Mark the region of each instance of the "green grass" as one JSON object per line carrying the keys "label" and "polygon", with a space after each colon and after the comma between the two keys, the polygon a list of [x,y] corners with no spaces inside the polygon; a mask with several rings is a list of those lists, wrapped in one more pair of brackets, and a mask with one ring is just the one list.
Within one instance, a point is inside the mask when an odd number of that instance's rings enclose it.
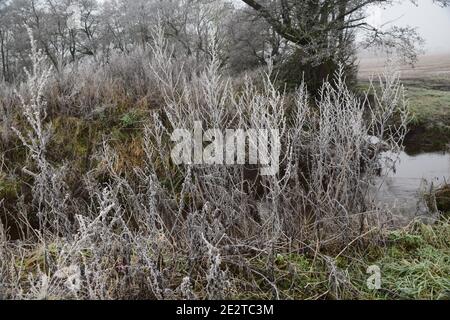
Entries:
{"label": "green grass", "polygon": [[389,236],[389,245],[382,250],[379,258],[367,262],[380,265],[382,277],[382,290],[367,292],[374,298],[428,299],[450,299],[450,226],[447,221],[433,226],[425,225],[421,223],[415,223],[409,229],[392,232]]}
{"label": "green grass", "polygon": [[16,181],[9,179],[0,173],[0,200],[5,199],[9,200],[10,199],[16,199],[20,186],[20,184]]}
{"label": "green grass", "polygon": [[450,128],[450,91],[443,91],[410,86],[406,88],[407,97],[409,100],[410,108],[413,115],[413,123],[422,124],[426,126],[430,126],[446,128]]}
{"label": "green grass", "polygon": [[410,153],[433,151],[438,151],[447,149],[450,143],[450,91],[446,91],[419,87],[413,84],[409,84],[406,89],[407,97],[409,100],[410,109],[412,114],[412,120],[410,126],[410,132],[406,138],[406,151]]}
{"label": "green grass", "polygon": [[[408,99],[411,114],[410,131],[405,140],[406,151],[411,154],[423,152],[428,152],[439,151],[447,149],[450,143],[450,79],[444,78],[432,78],[424,79],[406,80],[402,81],[405,87],[406,98]],[[370,88],[367,82],[361,81],[356,88],[357,92],[362,92]]]}
{"label": "green grass", "polygon": [[[387,236],[386,246],[374,246],[363,254],[356,254],[357,258],[349,259],[349,271],[350,277],[360,292],[362,298],[371,299],[450,299],[450,224],[446,220],[433,225],[428,225],[418,222],[414,222],[407,228],[390,232]],[[370,290],[366,285],[367,276],[364,272],[370,264],[379,266],[381,273],[381,290]]]}
{"label": "green grass", "polygon": [[[450,299],[450,223],[446,220],[433,225],[426,225],[416,221],[406,228],[390,232],[386,235],[384,244],[371,244],[367,246],[348,248],[345,253],[337,258],[326,258],[321,254],[278,254],[275,261],[273,277],[279,291],[280,297],[286,299],[399,299]],[[235,298],[267,299],[272,297],[270,293],[270,287],[265,280],[258,278],[253,282],[259,284],[259,291],[254,288],[239,291]],[[370,275],[366,273],[368,267],[374,265],[379,266],[381,274],[381,289],[368,289],[367,280]],[[333,286],[334,280],[330,265],[327,259],[331,259],[340,276],[338,290]],[[251,267],[262,272],[263,261],[259,260]],[[248,276],[241,284],[248,284]]]}

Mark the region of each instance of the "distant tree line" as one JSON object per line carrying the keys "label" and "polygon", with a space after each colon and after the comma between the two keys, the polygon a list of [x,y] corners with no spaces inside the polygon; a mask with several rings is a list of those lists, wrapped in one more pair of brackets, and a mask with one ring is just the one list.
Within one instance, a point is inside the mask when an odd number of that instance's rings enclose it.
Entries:
{"label": "distant tree line", "polygon": [[[421,40],[413,28],[393,27],[381,30],[369,25],[365,19],[372,5],[389,5],[393,1],[381,0],[249,0],[234,1],[212,0],[173,0],[169,1],[145,0],[0,0],[0,43],[1,79],[9,82],[14,80],[28,63],[29,46],[26,28],[31,28],[40,47],[57,70],[88,56],[106,61],[113,50],[127,54],[136,49],[145,50],[151,41],[151,30],[158,24],[162,25],[167,36],[175,47],[174,54],[188,56],[199,61],[210,58],[211,46],[220,54],[220,61],[234,73],[267,64],[269,60],[280,67],[280,74],[288,79],[310,74],[320,78],[334,69],[338,63],[352,67],[356,51],[355,40],[357,31],[365,34],[365,46],[382,46],[391,50],[401,50],[403,58],[413,62],[417,54],[416,46]],[[448,5],[448,0],[435,1],[442,6]]]}

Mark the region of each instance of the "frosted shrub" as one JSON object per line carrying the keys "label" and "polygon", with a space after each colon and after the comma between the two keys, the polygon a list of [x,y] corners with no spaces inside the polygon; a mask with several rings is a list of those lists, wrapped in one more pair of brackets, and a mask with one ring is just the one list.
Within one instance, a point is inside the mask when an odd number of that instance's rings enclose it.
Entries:
{"label": "frosted shrub", "polygon": [[[385,79],[380,79],[379,89],[375,90],[375,105],[370,105],[368,100],[362,101],[349,91],[346,87],[342,73],[337,73],[334,82],[328,82],[323,85],[317,104],[319,115],[310,119],[309,124],[314,126],[310,128],[311,136],[308,152],[311,156],[311,176],[309,182],[309,193],[308,200],[312,202],[316,223],[321,225],[329,222],[338,223],[343,236],[349,237],[352,225],[356,224],[351,214],[369,212],[375,209],[372,204],[367,198],[372,180],[377,174],[381,152],[386,149],[396,152],[400,151],[402,142],[406,132],[406,126],[408,115],[397,74],[388,75]],[[400,116],[399,125],[393,125],[392,120],[396,115]]]}
{"label": "frosted shrub", "polygon": [[203,238],[207,246],[208,250],[208,258],[210,266],[206,277],[207,283],[206,287],[207,293],[207,298],[213,300],[218,300],[226,298],[226,291],[228,286],[227,279],[225,271],[221,270],[221,258],[219,250],[210,243],[205,239]]}
{"label": "frosted shrub", "polygon": [[[316,226],[323,226],[326,221],[341,224],[340,229],[343,233],[352,224],[350,216],[375,209],[367,198],[369,186],[379,167],[379,155],[386,147],[397,153],[406,132],[407,113],[397,75],[388,76],[384,81],[380,79],[381,88],[375,91],[376,105],[370,105],[368,101],[357,97],[347,89],[342,71],[335,75],[334,80],[324,83],[317,102],[318,112],[310,112],[306,86],[302,85],[297,91],[292,115],[285,114],[286,106],[284,96],[275,89],[270,79],[270,73],[263,76],[263,88],[258,88],[247,78],[242,88],[234,88],[232,83],[221,75],[215,58],[201,71],[194,74],[177,73],[177,82],[173,80],[175,62],[171,62],[170,51],[160,42],[152,63],[157,66],[151,68],[155,73],[165,100],[164,112],[172,128],[192,128],[195,121],[201,121],[211,128],[228,129],[279,128],[282,143],[281,162],[282,170],[275,176],[266,177],[256,176],[249,181],[244,178],[246,168],[240,167],[203,167],[197,165],[190,167],[195,194],[207,194],[208,198],[199,201],[212,203],[229,218],[235,215],[232,208],[245,207],[245,212],[251,212],[252,201],[260,202],[255,207],[265,208],[264,221],[271,221],[271,232],[282,233],[282,229],[291,225],[297,213],[288,206],[301,204],[306,212],[309,206]],[[400,115],[400,126],[395,126],[390,123],[396,115]],[[245,196],[242,194],[244,182],[252,186]],[[160,122],[158,132],[170,132],[171,128],[164,128]],[[372,143],[373,138],[383,142],[383,147]],[[167,145],[156,145],[155,149],[167,149]],[[240,215],[238,219],[241,227],[246,225]],[[169,170],[182,170],[181,168],[170,168]],[[160,136],[158,141],[165,140]]]}
{"label": "frosted shrub", "polygon": [[11,132],[12,118],[14,114],[13,109],[17,101],[13,88],[5,83],[0,81],[0,106],[1,138],[3,143],[7,143],[9,140]]}
{"label": "frosted shrub", "polygon": [[[365,223],[382,213],[374,205],[369,196],[370,187],[380,165],[380,154],[387,149],[398,153],[405,133],[408,114],[397,75],[386,74],[375,91],[375,104],[371,105],[368,99],[360,99],[347,89],[342,72],[337,73],[330,82],[325,82],[316,103],[317,110],[311,109],[306,86],[302,84],[297,90],[290,113],[286,113],[287,103],[283,94],[276,90],[271,80],[270,72],[262,75],[262,86],[257,86],[247,78],[239,87],[223,75],[213,53],[211,63],[194,72],[181,70],[161,36],[149,65],[164,100],[164,107],[154,115],[154,124],[146,128],[144,138],[147,156],[147,179],[152,182],[152,208],[158,208],[157,221],[164,221],[168,238],[174,238],[188,245],[191,264],[212,253],[203,247],[202,237],[209,243],[218,243],[215,247],[223,256],[222,262],[241,265],[239,252],[244,248],[259,248],[273,260],[278,246],[285,241],[304,241],[317,236],[319,243],[347,243],[364,232]],[[202,121],[203,127],[216,128],[222,131],[228,129],[279,128],[281,142],[280,171],[272,176],[260,176],[257,169],[245,165],[225,166],[213,166],[193,164],[174,166],[167,155],[170,151],[169,134],[175,128],[192,128],[196,121]],[[219,263],[214,267],[208,272],[219,272]],[[395,117],[400,117],[399,125],[392,124]],[[227,260],[227,254],[233,254],[233,259]],[[373,143],[374,139],[383,143]]]}
{"label": "frosted shrub", "polygon": [[[26,217],[24,224],[37,234],[32,241],[14,243],[5,238],[0,224],[0,293],[5,297],[36,298],[74,298],[81,299],[148,298],[164,299],[183,298],[227,298],[240,283],[235,274],[236,270],[262,279],[274,298],[282,297],[275,276],[276,260],[279,255],[294,250],[313,249],[316,255],[324,245],[340,249],[366,234],[367,225],[384,212],[375,206],[370,196],[370,186],[379,171],[381,153],[386,150],[398,153],[405,134],[408,115],[402,88],[396,75],[387,74],[371,87],[375,103],[356,97],[346,86],[342,71],[324,84],[316,101],[312,100],[304,83],[291,96],[279,91],[272,82],[271,66],[260,74],[258,83],[250,78],[232,79],[223,73],[216,51],[212,47],[210,61],[203,65],[177,59],[165,39],[161,28],[157,28],[150,52],[140,52],[130,61],[110,66],[89,77],[90,61],[73,72],[76,76],[93,81],[106,78],[110,90],[117,73],[127,82],[151,84],[151,90],[135,91],[135,95],[150,95],[159,101],[158,108],[147,110],[149,115],[139,136],[142,140],[142,164],[129,170],[118,170],[120,155],[106,135],[95,147],[92,159],[95,166],[79,178],[83,195],[80,200],[67,192],[64,171],[48,161],[46,152],[51,133],[43,91],[50,77],[50,70],[33,44],[33,70],[29,73],[22,92],[20,109],[27,126],[15,131],[30,154],[33,166],[23,170],[33,177],[33,206],[23,207],[39,217],[39,228],[33,229]],[[271,176],[261,174],[264,163],[246,164],[212,165],[199,161],[176,165],[171,157],[173,130],[181,128],[191,131],[198,122],[205,129],[214,129],[224,133],[227,129],[247,131],[262,129],[277,129],[280,143],[270,139],[265,149],[280,152],[270,152],[270,163],[280,164]],[[61,76],[70,78],[68,94],[62,101],[83,101],[82,113],[97,108],[103,91],[101,83],[88,89],[86,83],[76,84],[68,73]],[[331,258],[327,264],[336,295],[347,285],[346,279]],[[45,270],[36,262],[29,269],[13,268],[12,261],[46,261]],[[248,149],[254,146],[256,139],[252,136],[244,142]],[[138,70],[138,79],[134,79],[129,69]],[[141,70],[135,61],[146,61]]]}
{"label": "frosted shrub", "polygon": [[52,68],[47,65],[45,57],[37,47],[31,29],[29,29],[29,34],[31,41],[31,52],[30,57],[32,64],[32,68],[30,71],[26,70],[26,79],[25,83],[24,94],[18,94],[21,102],[21,106],[22,114],[27,124],[27,130],[24,134],[15,127],[13,129],[29,152],[36,168],[37,172],[34,172],[26,168],[22,168],[24,172],[32,176],[34,180],[33,191],[33,201],[36,209],[41,231],[50,223],[55,226],[56,232],[65,232],[70,228],[70,224],[67,213],[67,202],[69,201],[64,180],[64,168],[56,168],[47,161],[46,155],[47,147],[51,134],[51,123],[44,123],[47,116],[47,104],[43,97],[45,88],[50,77]]}

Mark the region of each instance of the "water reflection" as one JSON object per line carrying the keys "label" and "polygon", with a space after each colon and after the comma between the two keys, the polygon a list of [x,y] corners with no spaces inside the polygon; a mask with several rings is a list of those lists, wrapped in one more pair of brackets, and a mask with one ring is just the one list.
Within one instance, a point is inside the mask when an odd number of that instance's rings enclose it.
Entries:
{"label": "water reflection", "polygon": [[[385,171],[386,177],[383,182],[380,177],[376,183],[375,201],[379,207],[393,208],[393,213],[399,221],[406,222],[417,216],[429,216],[429,213],[421,195],[425,192],[431,189],[446,183],[450,183],[450,154],[441,152],[428,153],[424,153],[416,155],[409,155],[403,152],[399,156],[398,161],[395,166],[395,170]],[[391,159],[392,155],[388,154],[384,154],[384,159]]]}

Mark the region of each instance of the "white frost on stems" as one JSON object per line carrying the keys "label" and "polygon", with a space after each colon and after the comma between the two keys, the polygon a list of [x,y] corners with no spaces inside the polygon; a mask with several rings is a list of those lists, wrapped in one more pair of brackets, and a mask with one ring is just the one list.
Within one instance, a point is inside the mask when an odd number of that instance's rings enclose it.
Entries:
{"label": "white frost on stems", "polygon": [[[346,86],[342,71],[335,74],[333,83],[325,82],[316,102],[317,108],[311,108],[311,99],[303,83],[292,97],[276,89],[269,71],[262,74],[258,82],[248,76],[240,82],[224,75],[214,53],[209,64],[194,67],[176,59],[166,43],[163,31],[158,29],[146,71],[162,101],[161,108],[154,111],[153,119],[147,123],[143,132],[144,161],[142,166],[124,174],[117,169],[118,155],[107,141],[95,151],[99,165],[83,177],[87,196],[74,215],[76,227],[69,232],[56,233],[46,224],[42,223],[43,234],[33,246],[33,255],[49,264],[45,277],[40,271],[26,275],[27,270],[17,269],[14,262],[29,259],[27,249],[2,239],[0,269],[5,297],[48,297],[104,299],[137,297],[166,299],[178,294],[185,298],[228,298],[228,287],[235,282],[229,265],[246,269],[255,257],[267,262],[259,273],[279,297],[275,279],[274,266],[277,255],[285,252],[287,244],[345,244],[361,235],[368,220],[384,212],[375,207],[368,194],[371,180],[375,177],[381,153],[387,149],[397,153],[406,132],[407,108],[398,77],[389,73],[372,86],[374,99],[356,97]],[[176,166],[170,159],[170,134],[174,128],[192,128],[196,121],[202,121],[203,128],[242,129],[279,128],[281,145],[280,170],[274,176],[260,176],[256,167],[242,165],[224,166],[189,165]],[[61,175],[46,161],[45,153],[48,137],[44,123],[46,106],[36,79],[47,79],[42,65],[29,74],[28,86],[33,99],[22,98],[22,111],[30,127],[25,133],[16,131],[33,156],[36,165],[34,197],[47,220],[53,222],[72,213],[62,199]],[[80,281],[66,282],[65,273],[57,271],[72,266]],[[333,281],[340,275],[332,270],[334,265],[330,263]],[[394,117],[400,118],[400,125],[391,122]]]}
{"label": "white frost on stems", "polygon": [[51,123],[44,124],[47,116],[47,103],[44,98],[44,91],[49,81],[52,69],[46,62],[45,56],[38,48],[31,29],[27,28],[31,44],[31,49],[30,58],[32,66],[31,71],[25,69],[26,76],[25,87],[25,94],[16,93],[20,100],[22,113],[28,125],[28,127],[25,133],[14,127],[12,129],[18,136],[24,145],[29,151],[38,171],[33,172],[26,168],[22,168],[24,172],[31,175],[34,179],[33,194],[34,202],[37,208],[37,215],[39,220],[41,232],[46,224],[51,223],[55,226],[56,232],[60,232],[67,233],[70,228],[70,223],[67,216],[67,204],[69,196],[64,181],[64,167],[60,168],[53,167],[46,158],[46,151],[47,145],[51,136]]}

